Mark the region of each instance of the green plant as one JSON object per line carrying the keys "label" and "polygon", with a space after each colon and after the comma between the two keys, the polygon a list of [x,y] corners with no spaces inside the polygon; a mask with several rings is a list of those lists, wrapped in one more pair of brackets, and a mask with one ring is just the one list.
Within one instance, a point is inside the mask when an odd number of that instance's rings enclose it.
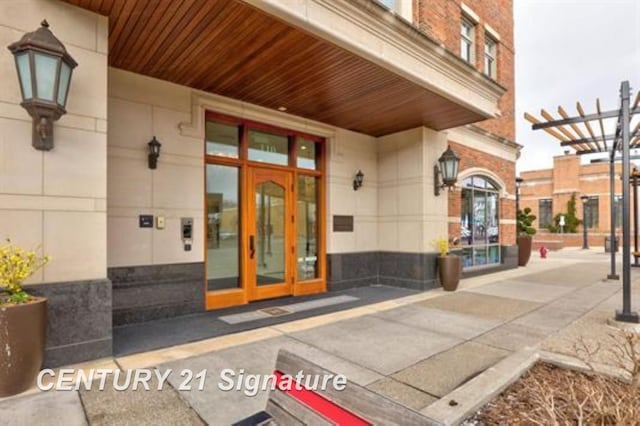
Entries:
{"label": "green plant", "polygon": [[560,220],[561,216],[564,216],[564,225],[562,229],[564,233],[577,233],[579,225],[583,222],[577,217],[576,210],[576,195],[574,192],[571,197],[567,203],[567,213],[559,213],[554,216],[553,223],[548,227],[550,232],[559,232],[561,229],[560,224]]}
{"label": "green plant", "polygon": [[518,210],[517,215],[517,232],[519,236],[532,236],[536,234],[536,230],[532,225],[536,219],[535,215],[531,214],[531,210],[528,206],[522,210]]}
{"label": "green plant", "polygon": [[23,282],[38,271],[52,259],[48,256],[39,256],[33,251],[27,251],[14,245],[7,238],[6,243],[0,246],[0,305],[7,304],[16,304],[25,303],[31,300],[31,296],[23,289]]}
{"label": "green plant", "polygon": [[449,243],[448,239],[441,237],[434,240],[433,244],[436,249],[440,252],[440,256],[443,257],[447,255],[449,251]]}

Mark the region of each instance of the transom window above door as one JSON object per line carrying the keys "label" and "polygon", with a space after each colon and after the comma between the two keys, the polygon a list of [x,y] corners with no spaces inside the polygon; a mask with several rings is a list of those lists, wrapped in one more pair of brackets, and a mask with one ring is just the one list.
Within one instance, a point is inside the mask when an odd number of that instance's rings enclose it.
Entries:
{"label": "transom window above door", "polygon": [[207,120],[205,125],[206,151],[206,156],[241,160],[256,163],[310,170],[320,170],[320,157],[324,139],[319,137],[270,126],[263,124],[217,114],[207,114]]}

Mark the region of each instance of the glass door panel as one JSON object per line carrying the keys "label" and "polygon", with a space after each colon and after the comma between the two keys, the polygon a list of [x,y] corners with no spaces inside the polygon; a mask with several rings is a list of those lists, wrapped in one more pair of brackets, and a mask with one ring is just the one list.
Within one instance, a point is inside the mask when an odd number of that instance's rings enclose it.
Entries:
{"label": "glass door panel", "polygon": [[256,183],[255,189],[256,225],[257,234],[256,239],[257,262],[256,275],[256,282],[258,286],[285,282],[286,256],[285,238],[286,234],[285,229],[286,223],[285,219],[286,209],[285,188],[271,180],[266,182]]}
{"label": "glass door panel", "polygon": [[207,266],[206,275],[208,291],[240,288],[240,237],[239,172],[238,167],[206,164],[206,262]]}
{"label": "glass door panel", "polygon": [[486,192],[487,208],[487,239],[490,244],[494,244],[499,243],[499,227],[498,204],[498,193]]}
{"label": "glass door panel", "polygon": [[473,219],[473,190],[468,188],[463,188],[461,195],[461,245],[471,245],[473,241],[472,237]]}
{"label": "glass door panel", "polygon": [[255,300],[282,296],[291,294],[293,245],[292,234],[293,222],[291,176],[290,172],[250,167],[249,195],[250,203],[249,209],[248,256],[249,266],[247,283],[249,294],[249,300]]}
{"label": "glass door panel", "polygon": [[481,244],[485,243],[487,235],[486,218],[486,200],[484,192],[476,191],[474,192],[473,207],[474,224],[473,231],[473,244]]}

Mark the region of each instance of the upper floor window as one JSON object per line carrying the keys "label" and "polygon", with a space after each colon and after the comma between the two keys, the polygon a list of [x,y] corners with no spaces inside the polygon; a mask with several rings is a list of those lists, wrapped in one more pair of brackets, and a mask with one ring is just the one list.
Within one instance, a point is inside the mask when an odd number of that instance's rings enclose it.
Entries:
{"label": "upper floor window", "polygon": [[393,10],[397,10],[398,8],[398,0],[379,0],[379,2],[386,6],[388,9]]}
{"label": "upper floor window", "polygon": [[377,1],[387,8],[411,23],[413,22],[413,2],[409,0],[379,0]]}
{"label": "upper floor window", "polygon": [[541,199],[539,201],[538,224],[540,229],[544,228],[548,228],[552,223],[552,211],[553,205],[551,199]]}
{"label": "upper floor window", "polygon": [[590,196],[588,200],[584,203],[584,219],[588,228],[598,228],[599,224],[599,201],[598,196]]}
{"label": "upper floor window", "polygon": [[486,75],[496,80],[497,74],[497,43],[489,34],[485,34],[484,65],[484,71]]}
{"label": "upper floor window", "polygon": [[474,56],[475,24],[470,20],[463,16],[461,22],[461,52],[460,52],[462,59],[470,63],[474,63]]}

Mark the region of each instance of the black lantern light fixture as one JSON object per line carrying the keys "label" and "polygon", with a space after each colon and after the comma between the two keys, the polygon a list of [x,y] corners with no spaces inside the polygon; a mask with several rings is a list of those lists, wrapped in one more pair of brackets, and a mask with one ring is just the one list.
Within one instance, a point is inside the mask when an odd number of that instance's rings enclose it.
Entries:
{"label": "black lantern light fixture", "polygon": [[35,149],[48,151],[54,147],[53,131],[53,123],[66,113],[67,98],[73,69],[77,66],[76,62],[68,53],[65,47],[53,34],[49,29],[49,25],[45,19],[36,31],[27,33],[18,41],[7,46],[14,56],[22,94],[22,107],[26,109],[33,119],[33,135],[32,144]]}
{"label": "black lantern light fixture", "polygon": [[[434,194],[438,197],[440,194],[440,190],[446,187],[450,188],[454,186],[457,181],[460,159],[450,147],[447,147],[447,149],[438,160],[439,165],[434,165]],[[440,176],[442,176],[442,183],[440,183]]]}
{"label": "black lantern light fixture", "polygon": [[354,191],[357,191],[363,185],[364,175],[362,171],[360,170],[359,169],[354,178],[353,185]]}
{"label": "black lantern light fixture", "polygon": [[150,169],[156,169],[159,156],[160,156],[161,144],[154,135],[152,139],[148,144],[148,164]]}

